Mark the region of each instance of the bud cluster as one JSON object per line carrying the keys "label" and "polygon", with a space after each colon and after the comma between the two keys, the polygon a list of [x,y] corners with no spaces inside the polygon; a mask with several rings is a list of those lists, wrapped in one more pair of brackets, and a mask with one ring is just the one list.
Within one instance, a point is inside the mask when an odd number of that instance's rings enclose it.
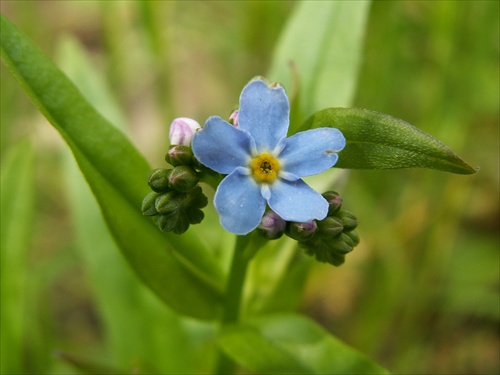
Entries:
{"label": "bud cluster", "polygon": [[358,224],[357,218],[353,214],[348,211],[341,209],[342,204],[342,200],[338,193],[332,191],[328,191],[322,195],[329,202],[329,209],[327,217],[320,221],[315,220],[306,223],[288,222],[282,219],[272,211],[266,212],[259,226],[258,230],[268,239],[275,239],[279,238],[284,234],[298,242],[300,247],[303,248],[308,255],[315,256],[318,261],[329,263],[333,265],[338,266],[344,263],[346,254],[353,250],[353,248],[359,244],[359,236],[355,229]]}
{"label": "bud cluster", "polygon": [[142,214],[148,216],[153,216],[156,223],[161,230],[165,232],[171,231],[177,234],[181,234],[188,230],[190,225],[200,223],[204,217],[202,209],[209,203],[199,184],[200,176],[197,167],[197,162],[193,155],[190,143],[194,130],[185,123],[185,119],[176,119],[172,125],[170,137],[172,143],[178,141],[184,144],[173,144],[164,158],[174,168],[170,169],[153,169],[148,178],[148,184],[152,190],[142,201]]}

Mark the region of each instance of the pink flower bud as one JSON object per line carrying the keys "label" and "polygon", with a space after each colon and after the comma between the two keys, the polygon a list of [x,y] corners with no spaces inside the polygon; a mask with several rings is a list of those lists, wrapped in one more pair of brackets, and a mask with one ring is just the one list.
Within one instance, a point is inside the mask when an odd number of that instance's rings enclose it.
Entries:
{"label": "pink flower bud", "polygon": [[234,127],[238,127],[238,120],[239,110],[234,110],[236,111],[233,111],[229,118],[229,123],[231,123]]}
{"label": "pink flower bud", "polygon": [[182,118],[178,118],[173,121],[170,127],[169,137],[171,145],[177,145],[190,146],[193,136],[196,131],[201,128],[198,122],[192,119],[183,117]]}

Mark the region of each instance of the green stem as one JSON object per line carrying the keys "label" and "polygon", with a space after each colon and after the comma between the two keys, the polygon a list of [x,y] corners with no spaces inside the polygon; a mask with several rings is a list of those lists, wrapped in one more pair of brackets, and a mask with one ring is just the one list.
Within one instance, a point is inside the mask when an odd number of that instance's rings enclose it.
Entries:
{"label": "green stem", "polygon": [[[221,330],[225,325],[239,321],[244,282],[248,265],[254,253],[255,249],[249,253],[247,248],[251,242],[251,236],[237,236],[228,280],[226,290],[224,309],[221,321]],[[220,350],[215,374],[233,374],[235,367],[235,363]]]}

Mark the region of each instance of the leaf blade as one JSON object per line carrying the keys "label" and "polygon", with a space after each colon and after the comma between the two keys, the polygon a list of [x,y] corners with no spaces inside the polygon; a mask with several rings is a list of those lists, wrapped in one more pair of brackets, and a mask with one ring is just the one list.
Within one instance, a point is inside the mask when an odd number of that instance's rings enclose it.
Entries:
{"label": "leaf blade", "polygon": [[255,371],[266,373],[278,372],[285,373],[330,374],[388,374],[388,371],[373,362],[365,356],[328,333],[322,328],[306,317],[291,313],[284,313],[262,316],[237,325],[228,326],[222,333],[218,340],[219,344],[226,353],[241,364]]}
{"label": "leaf blade", "polygon": [[471,174],[477,171],[459,157],[445,145],[439,141],[406,122],[388,115],[364,109],[354,108],[330,108],[314,113],[301,127],[305,129],[320,127],[333,127],[341,130],[347,141],[346,147],[339,153],[339,160],[335,167],[354,169],[393,169],[418,167],[423,168],[428,168],[460,174]]}
{"label": "leaf blade", "polygon": [[[292,62],[298,73],[300,97],[299,104],[301,114],[306,118],[316,111],[330,106],[350,106],[355,94],[358,73],[361,62],[364,34],[370,6],[370,1],[342,1],[322,2],[304,1],[298,4],[283,33],[275,50],[273,61],[268,77],[283,84],[287,88],[292,89],[293,81],[288,65]],[[301,123],[291,124],[291,129],[293,133]]]}
{"label": "leaf blade", "polygon": [[[140,203],[148,191],[147,185],[142,182],[142,176],[146,177],[150,169],[146,161],[124,135],[105,120],[81,95],[75,87],[43,53],[8,20],[1,16],[1,51],[4,62],[23,87],[33,101],[50,122],[60,133],[71,149],[101,207],[104,217],[123,253],[140,278],[165,302],[181,313],[204,319],[212,319],[219,315],[223,277],[220,267],[203,248],[200,242],[191,236],[164,236],[140,212]],[[178,290],[190,290],[185,295]],[[183,249],[182,254],[172,249]]]}

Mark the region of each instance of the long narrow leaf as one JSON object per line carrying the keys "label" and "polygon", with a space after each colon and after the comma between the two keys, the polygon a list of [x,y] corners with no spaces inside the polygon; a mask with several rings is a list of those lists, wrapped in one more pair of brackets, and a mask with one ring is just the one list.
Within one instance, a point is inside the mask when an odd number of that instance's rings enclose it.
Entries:
{"label": "long narrow leaf", "polygon": [[[292,73],[289,66],[291,61],[298,75],[300,112],[304,118],[321,109],[334,106],[350,106],[354,96],[357,82],[358,71],[361,61],[364,34],[370,3],[369,1],[304,1],[298,4],[283,33],[276,48],[268,78],[282,83],[290,91],[293,87]],[[290,131],[294,132],[300,123],[292,123]]]}
{"label": "long narrow leaf", "polygon": [[1,254],[0,299],[2,310],[0,317],[0,368],[2,374],[24,373],[24,360],[23,355],[25,350],[24,343],[26,308],[26,296],[27,292],[26,277],[27,273],[26,254],[32,238],[35,207],[34,200],[34,172],[33,153],[29,143],[23,142],[10,151],[2,161],[1,176]]}
{"label": "long narrow leaf", "polygon": [[218,265],[203,248],[202,244],[191,236],[163,236],[140,212],[141,200],[148,190],[144,181],[150,169],[144,159],[120,131],[112,126],[85,100],[74,86],[60,70],[37,49],[31,41],[6,19],[1,17],[1,30],[2,56],[4,62],[48,120],[60,133],[70,147],[77,161],[101,207],[104,216],[121,250],[133,268],[145,283],[169,305],[180,312],[194,317],[210,319],[217,316],[223,281],[222,273]]}
{"label": "long narrow leaf", "polygon": [[330,108],[318,112],[309,118],[303,126],[303,129],[322,127],[333,127],[341,130],[347,141],[346,147],[341,151],[336,167],[356,169],[391,169],[417,167],[428,168],[460,174],[471,174],[477,171],[454,153],[444,144],[404,121],[385,114],[358,108]]}

